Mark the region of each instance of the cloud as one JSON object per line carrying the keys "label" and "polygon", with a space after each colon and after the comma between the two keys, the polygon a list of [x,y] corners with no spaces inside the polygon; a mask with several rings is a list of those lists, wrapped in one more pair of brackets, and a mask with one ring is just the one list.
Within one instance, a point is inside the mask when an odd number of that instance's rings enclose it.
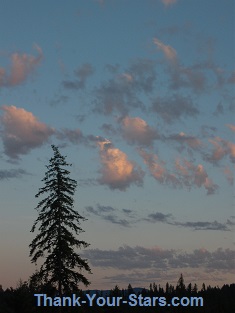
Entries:
{"label": "cloud", "polygon": [[178,0],[161,0],[162,3],[167,7],[172,5],[176,3]]}
{"label": "cloud", "polygon": [[217,222],[217,221],[212,222],[202,221],[198,221],[196,222],[174,222],[173,225],[180,226],[188,228],[191,228],[195,230],[213,230],[226,231],[230,231],[230,229],[228,226],[229,223],[225,223],[225,224]]}
{"label": "cloud", "polygon": [[181,132],[177,134],[173,134],[167,137],[165,137],[165,139],[177,142],[178,143],[181,145],[186,145],[190,148],[194,150],[197,150],[202,147],[202,142],[197,138],[193,136],[190,136],[184,133],[185,132]]}
{"label": "cloud", "polygon": [[163,44],[159,39],[155,38],[154,37],[153,41],[155,45],[156,45],[158,49],[162,51],[167,60],[175,64],[177,61],[177,54],[175,50],[171,46]]}
{"label": "cloud", "polygon": [[102,114],[109,115],[116,111],[122,115],[126,115],[131,108],[141,108],[143,111],[145,108],[140,95],[146,95],[153,91],[154,87],[154,83],[156,79],[155,62],[151,60],[145,59],[139,59],[131,63],[129,67],[120,73],[118,73],[118,68],[114,68],[116,69],[111,71],[112,77],[108,80],[102,83],[100,87],[95,90],[95,104],[94,111]]}
{"label": "cloud", "polygon": [[62,129],[61,131],[57,131],[56,133],[56,137],[60,140],[68,142],[66,141],[68,141],[74,144],[78,144],[86,142],[86,139],[83,134],[81,130],[79,129],[73,129],[75,130],[67,129]]}
{"label": "cloud", "polygon": [[225,177],[226,175],[227,180],[230,185],[233,185],[234,181],[234,177],[233,173],[229,167],[227,165],[223,170]]}
{"label": "cloud", "polygon": [[146,220],[153,223],[160,222],[168,223],[169,222],[169,218],[172,218],[172,214],[164,214],[160,212],[157,212],[149,214],[147,219],[144,220]]}
{"label": "cloud", "polygon": [[41,62],[43,57],[42,49],[39,46],[35,45],[34,48],[38,52],[38,56],[34,56],[26,54],[13,53],[11,56],[11,67],[9,73],[3,68],[0,68],[0,87],[3,86],[7,87],[14,86],[18,85],[25,81]]}
{"label": "cloud", "polygon": [[166,260],[172,257],[173,251],[169,250],[163,250],[159,248],[148,249],[143,247],[138,246],[133,248],[129,246],[125,245],[124,247],[121,247],[117,250],[106,250],[94,249],[86,250],[85,257],[88,258],[93,266],[115,268],[123,270],[142,268],[142,269],[154,267],[158,264],[160,269],[166,268]]}
{"label": "cloud", "polygon": [[228,150],[226,146],[221,145],[221,138],[217,137],[213,138],[215,139],[209,139],[209,141],[214,147],[213,151],[212,151],[211,155],[208,155],[204,158],[207,160],[212,162],[216,162],[220,160],[226,155],[228,154]]}
{"label": "cloud", "polygon": [[167,170],[165,162],[159,160],[158,156],[152,153],[148,153],[142,149],[137,149],[144,162],[147,166],[152,176],[159,182],[163,184],[169,185],[176,188],[181,188],[185,187],[190,189],[194,186],[199,188],[203,186],[206,190],[208,195],[214,194],[219,187],[209,178],[207,173],[202,164],[196,166],[192,163],[186,160],[183,160],[183,164],[181,164],[180,160],[176,159],[174,167],[171,171]]}
{"label": "cloud", "polygon": [[125,153],[118,149],[113,147],[110,141],[107,140],[102,142],[97,142],[100,150],[100,155],[102,167],[100,170],[101,176],[99,180],[100,183],[109,186],[110,189],[118,189],[124,191],[132,184],[139,186],[141,186],[143,182],[143,178],[144,174],[142,170],[136,166],[135,162],[129,161]]}
{"label": "cloud", "polygon": [[91,76],[94,72],[95,71],[92,65],[88,63],[86,63],[81,66],[81,67],[74,71],[75,77],[79,78],[72,81],[70,80],[63,81],[63,86],[68,89],[72,89],[77,90],[84,89],[86,85],[86,82],[89,76]]}
{"label": "cloud", "polygon": [[106,221],[114,224],[118,224],[124,227],[130,227],[135,224],[141,222],[158,223],[162,223],[167,224],[173,226],[180,227],[189,228],[195,231],[199,231],[203,230],[208,231],[214,230],[215,231],[231,231],[232,229],[231,227],[235,225],[235,223],[228,219],[225,223],[223,223],[216,221],[189,221],[183,222],[179,221],[175,221],[175,217],[170,213],[155,212],[151,213],[144,217],[138,217],[138,213],[128,209],[118,209],[111,206],[104,206],[97,204],[96,208],[92,206],[85,207],[88,214],[94,215],[99,217]]}
{"label": "cloud", "polygon": [[[226,82],[224,75],[224,70],[219,67],[211,61],[211,54],[207,60],[196,63],[191,66],[186,66],[178,62],[173,63],[173,66],[167,68],[167,72],[169,75],[169,87],[172,89],[189,88],[194,92],[198,94],[204,93],[209,91],[216,90],[216,91],[221,90],[224,86]],[[218,114],[222,108],[222,106],[218,106],[216,113]]]}
{"label": "cloud", "polygon": [[25,170],[21,169],[12,169],[8,170],[0,170],[0,181],[5,179],[14,178],[19,178],[23,176],[24,175],[28,175],[28,174]]}
{"label": "cloud", "polygon": [[147,166],[152,176],[159,182],[163,184],[166,184],[171,185],[175,187],[180,185],[181,187],[181,183],[178,179],[174,174],[170,174],[165,167],[165,162],[159,160],[158,156],[152,153],[148,153],[142,149],[138,149],[138,151],[144,162]]}
{"label": "cloud", "polygon": [[169,69],[170,79],[170,86],[172,89],[187,88],[191,88],[194,92],[199,93],[200,93],[206,90],[207,83],[207,79],[204,72],[203,73],[203,69],[198,69],[194,67],[185,67],[177,65],[173,68]]}
{"label": "cloud", "polygon": [[155,68],[156,62],[152,60],[148,59],[136,59],[138,60],[134,61],[126,71],[125,75],[128,80],[132,83],[131,85],[133,89],[137,92],[144,92],[147,94],[153,90],[155,86],[156,76],[156,70]]}
{"label": "cloud", "polygon": [[30,150],[34,148],[39,147],[45,143],[54,132],[54,129],[39,121],[32,113],[27,111],[22,108],[18,108],[14,106],[2,106],[1,109],[5,112],[0,118],[2,126],[1,136],[3,141],[4,149],[5,153],[11,158],[17,159],[21,154],[27,154]]}
{"label": "cloud", "polygon": [[209,178],[207,173],[205,169],[201,164],[197,165],[197,166],[190,162],[186,160],[183,160],[183,164],[181,164],[179,159],[178,158],[175,162],[175,167],[177,171],[177,175],[178,179],[182,182],[182,184],[190,188],[191,186],[204,187],[206,190],[208,195],[214,194],[217,190],[218,189],[218,185],[214,184],[212,180]]}
{"label": "cloud", "polygon": [[[208,162],[216,163],[228,155],[230,158],[231,162],[235,163],[235,144],[219,137],[215,137],[212,139],[208,139],[208,140],[214,147],[213,151],[209,154],[205,154],[204,156],[205,160],[210,161]],[[230,130],[231,129],[233,130],[231,127],[233,125],[230,125]]]}
{"label": "cloud", "polygon": [[191,228],[194,230],[206,230],[227,231],[231,231],[231,226],[235,224],[229,220],[228,219],[226,223],[222,223],[215,221],[212,222],[208,221],[195,221],[197,222],[188,221],[186,222],[174,221],[174,216],[171,214],[166,214],[159,212],[153,212],[155,213],[148,214],[147,218],[143,218],[142,220],[145,221],[152,223],[160,223],[158,222],[164,223],[175,226],[183,227],[187,228]]}
{"label": "cloud", "polygon": [[126,80],[126,78],[122,76],[118,77],[112,78],[108,82],[103,82],[101,86],[95,91],[96,97],[95,107],[94,111],[102,114],[109,115],[116,111],[122,114],[127,114],[130,108],[136,108],[142,106],[140,101],[133,92],[130,86],[130,82]]}
{"label": "cloud", "polygon": [[138,117],[131,117],[127,116],[121,120],[121,126],[123,137],[128,143],[133,144],[137,143],[137,144],[145,146],[149,146],[152,145],[154,140],[158,138],[159,138],[159,136],[156,130],[151,127],[142,119]]}
{"label": "cloud", "polygon": [[189,97],[185,97],[178,95],[174,95],[170,98],[161,98],[159,97],[154,100],[152,106],[152,111],[157,113],[166,123],[172,123],[173,121],[181,119],[183,117],[194,117],[198,115],[199,113],[198,109],[194,106],[190,98]]}
{"label": "cloud", "polygon": [[98,204],[96,210],[94,207],[90,206],[89,206],[85,208],[87,212],[95,215],[100,217],[104,220],[113,223],[111,224],[116,224],[120,225],[124,227],[130,227],[131,224],[127,219],[118,217],[114,212],[117,212],[118,214],[118,210],[110,206],[102,206]]}
{"label": "cloud", "polygon": [[111,268],[121,270],[135,270],[139,269],[143,270],[147,269],[152,270],[158,269],[163,270],[168,270],[178,268],[202,268],[210,270],[224,270],[228,272],[235,268],[234,258],[235,256],[235,251],[230,249],[225,249],[219,248],[212,252],[205,249],[197,249],[190,253],[174,250],[163,249],[159,247],[147,248],[139,246],[134,247],[126,246],[120,247],[116,250],[112,250],[90,249],[85,251],[83,255],[87,258],[93,266],[105,268]]}
{"label": "cloud", "polygon": [[217,116],[221,114],[224,114],[224,106],[220,103],[219,102],[217,106],[216,107],[216,111],[215,109],[214,115]]}
{"label": "cloud", "polygon": [[64,95],[55,95],[55,98],[50,101],[50,105],[53,106],[57,106],[61,104],[63,104],[63,105],[67,103],[69,99],[69,97]]}
{"label": "cloud", "polygon": [[229,124],[225,126],[229,127],[228,128],[234,132],[235,132],[235,125]]}
{"label": "cloud", "polygon": [[235,84],[235,72],[234,70],[231,74],[231,75],[228,80],[229,83],[231,84]]}
{"label": "cloud", "polygon": [[114,124],[104,123],[101,127],[101,128],[107,135],[112,136],[117,134],[117,130],[116,129],[113,125]]}

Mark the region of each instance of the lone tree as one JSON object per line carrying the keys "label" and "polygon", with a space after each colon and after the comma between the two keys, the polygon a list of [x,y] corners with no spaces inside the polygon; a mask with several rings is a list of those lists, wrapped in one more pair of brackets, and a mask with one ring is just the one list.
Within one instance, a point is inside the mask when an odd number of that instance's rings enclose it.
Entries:
{"label": "lone tree", "polygon": [[39,281],[45,284],[58,288],[59,296],[63,293],[78,290],[78,285],[80,281],[86,286],[90,284],[86,277],[82,274],[82,270],[92,273],[86,259],[82,259],[75,249],[89,246],[89,244],[76,238],[74,234],[78,235],[83,231],[80,227],[80,222],[86,219],[73,209],[74,202],[73,197],[77,184],[77,182],[69,177],[70,172],[65,168],[72,165],[65,161],[66,157],[61,155],[57,146],[51,145],[55,155],[50,159],[45,176],[42,180],[45,186],[39,190],[35,197],[39,197],[43,194],[48,194],[45,198],[39,202],[36,208],[39,212],[39,216],[34,223],[31,232],[35,231],[38,226],[39,233],[29,246],[30,252],[31,262],[37,264],[37,260],[42,257],[45,258],[45,262],[41,265],[40,269],[32,276],[35,281]]}

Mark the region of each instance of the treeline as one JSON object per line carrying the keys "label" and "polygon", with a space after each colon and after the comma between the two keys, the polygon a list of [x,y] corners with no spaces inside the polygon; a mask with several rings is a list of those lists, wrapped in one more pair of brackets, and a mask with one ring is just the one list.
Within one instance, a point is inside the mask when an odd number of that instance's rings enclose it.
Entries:
{"label": "treeline", "polygon": [[[127,304],[121,304],[118,306],[112,306],[104,305],[100,302],[101,306],[98,305],[94,299],[93,306],[89,306],[87,294],[91,297],[94,295],[94,291],[84,291],[80,290],[76,292],[76,296],[80,298],[81,307],[58,307],[54,306],[40,307],[37,306],[37,299],[33,294],[44,294],[54,299],[57,293],[55,287],[43,286],[36,290],[29,282],[20,282],[16,288],[8,288],[4,290],[0,287],[0,313],[39,313],[43,312],[47,313],[71,313],[75,312],[88,313],[116,312],[121,313],[129,313],[162,312],[166,313],[175,312],[175,313],[182,312],[219,313],[228,313],[235,312],[235,284],[223,285],[221,288],[202,285],[200,289],[196,284],[192,285],[191,283],[185,286],[182,274],[176,286],[176,287],[168,283],[163,287],[154,283],[150,284],[149,289],[140,289],[134,288],[129,284],[127,289],[120,289],[117,285],[108,292],[96,291],[96,299],[101,296],[105,299],[115,297],[122,297],[122,301],[128,301],[130,295],[134,293],[137,304],[136,306],[131,306]],[[156,306],[148,306],[149,301],[155,297],[164,297],[169,304],[173,297],[183,298],[181,297],[203,297],[203,306],[186,306],[182,305],[174,306],[159,306],[156,299]],[[73,295],[67,294],[63,296],[69,297]],[[82,304],[82,301],[86,301],[88,304]],[[142,301],[137,302],[138,298]]]}

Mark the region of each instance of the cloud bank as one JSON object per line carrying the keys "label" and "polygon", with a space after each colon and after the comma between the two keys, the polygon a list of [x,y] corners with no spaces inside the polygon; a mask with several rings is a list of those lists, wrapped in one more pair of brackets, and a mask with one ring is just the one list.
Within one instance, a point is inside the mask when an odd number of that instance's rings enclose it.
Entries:
{"label": "cloud bank", "polygon": [[174,249],[169,250],[158,247],[151,248],[147,248],[139,246],[131,247],[126,245],[115,250],[109,250],[93,249],[87,250],[84,254],[86,258],[88,258],[92,265],[98,267],[120,269],[118,270],[148,269],[152,270],[157,269],[166,270],[180,268],[204,268],[210,270],[224,270],[228,272],[235,268],[234,258],[235,256],[235,251],[230,249],[225,249],[219,248],[212,252],[205,249],[197,249],[190,253],[188,252],[180,252]]}

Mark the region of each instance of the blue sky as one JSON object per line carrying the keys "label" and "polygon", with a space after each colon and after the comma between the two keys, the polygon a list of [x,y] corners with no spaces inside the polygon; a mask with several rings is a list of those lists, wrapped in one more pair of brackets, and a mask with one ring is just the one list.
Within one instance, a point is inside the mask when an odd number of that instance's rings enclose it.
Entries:
{"label": "blue sky", "polygon": [[42,186],[42,180],[52,153],[51,144],[58,145],[62,154],[67,155],[67,161],[72,164],[70,176],[78,181],[78,187],[75,197],[75,206],[88,220],[82,225],[85,231],[82,238],[90,243],[90,247],[80,253],[89,260],[92,271],[90,288],[113,288],[116,284],[124,288],[130,283],[134,286],[148,287],[151,282],[175,284],[182,272],[187,283],[219,285],[233,282],[232,271],[234,267],[234,185],[235,143],[234,99],[235,69],[234,4],[233,0],[219,1],[153,0],[123,1],[105,0],[53,1],[27,2],[9,1],[5,2],[0,14],[0,27],[5,30],[0,39],[0,182],[1,186],[0,229],[0,283],[4,288],[15,285],[18,279],[26,280],[36,268],[30,264],[28,245],[35,236],[29,232],[37,216],[35,195]]}

